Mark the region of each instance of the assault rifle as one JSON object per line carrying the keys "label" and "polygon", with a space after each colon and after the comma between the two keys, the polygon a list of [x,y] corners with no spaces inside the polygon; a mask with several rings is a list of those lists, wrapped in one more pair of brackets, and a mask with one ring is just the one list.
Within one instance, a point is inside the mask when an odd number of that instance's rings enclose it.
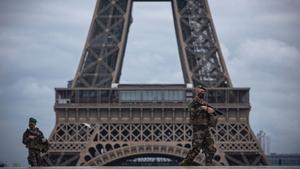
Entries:
{"label": "assault rifle", "polygon": [[218,116],[216,115],[221,115],[225,114],[221,111],[210,105],[202,99],[201,99],[197,96],[194,98],[193,99],[192,103],[196,103],[195,102],[200,104],[201,105],[209,107],[213,109],[214,110],[213,115]]}
{"label": "assault rifle", "polygon": [[36,135],[38,134],[34,133],[27,129],[29,131],[29,135],[36,137],[35,139],[29,141],[30,146],[28,147],[33,147],[43,153],[47,152],[49,149],[50,144],[49,143],[47,139],[43,140],[45,139],[40,136],[42,135]]}

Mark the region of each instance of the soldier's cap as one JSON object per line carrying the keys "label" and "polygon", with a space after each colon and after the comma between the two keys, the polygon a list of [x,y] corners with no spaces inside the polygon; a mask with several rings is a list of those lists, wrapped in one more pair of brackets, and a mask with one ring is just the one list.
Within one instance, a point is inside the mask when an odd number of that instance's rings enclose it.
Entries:
{"label": "soldier's cap", "polygon": [[37,122],[37,120],[35,118],[31,117],[29,119],[29,123],[31,123],[36,124]]}
{"label": "soldier's cap", "polygon": [[194,88],[197,88],[202,89],[206,91],[208,90],[204,87],[205,86],[199,85]]}

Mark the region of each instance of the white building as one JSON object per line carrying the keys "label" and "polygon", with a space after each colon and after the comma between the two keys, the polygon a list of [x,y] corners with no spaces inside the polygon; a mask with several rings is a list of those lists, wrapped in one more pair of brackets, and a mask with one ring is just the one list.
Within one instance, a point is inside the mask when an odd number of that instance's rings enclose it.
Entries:
{"label": "white building", "polygon": [[270,153],[270,136],[269,136],[262,130],[261,129],[257,135],[257,139],[259,143],[261,146],[261,147],[266,155],[269,155]]}

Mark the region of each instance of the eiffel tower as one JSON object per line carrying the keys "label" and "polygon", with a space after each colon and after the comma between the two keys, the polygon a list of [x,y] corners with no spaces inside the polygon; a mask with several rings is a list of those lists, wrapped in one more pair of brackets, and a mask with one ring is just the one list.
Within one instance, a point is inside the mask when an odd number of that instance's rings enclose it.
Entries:
{"label": "eiffel tower", "polygon": [[[192,129],[189,123],[189,114],[186,104],[193,98],[192,87],[198,85],[204,85],[209,89],[206,98],[209,103],[225,113],[218,120],[218,125],[210,130],[216,142],[217,152],[214,158],[215,165],[268,165],[267,160],[252,131],[249,124],[249,114],[251,107],[249,101],[249,88],[241,88],[233,87],[220,47],[207,0],[171,0],[178,47],[184,80],[184,84],[119,84],[128,34],[132,18],[131,13],[134,0],[98,0],[95,9],[87,39],[75,77],[69,84],[67,88],[56,88],[56,98],[54,107],[56,114],[56,123],[49,139],[51,144],[49,152],[44,156],[45,164],[53,166],[73,166],[77,165],[86,166],[104,166],[159,165],[176,165],[184,158],[191,147]],[[195,164],[204,165],[204,156],[200,153],[195,160]]]}

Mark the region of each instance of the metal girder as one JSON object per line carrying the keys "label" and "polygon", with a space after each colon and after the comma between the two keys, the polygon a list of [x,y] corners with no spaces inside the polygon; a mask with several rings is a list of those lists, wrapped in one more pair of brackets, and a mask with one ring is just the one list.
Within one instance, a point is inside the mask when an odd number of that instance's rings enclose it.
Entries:
{"label": "metal girder", "polygon": [[81,87],[110,87],[113,81],[118,81],[120,77],[120,73],[122,65],[128,29],[129,29],[131,13],[132,4],[132,0],[98,0],[96,6],[90,29],[86,43],[81,58],[76,75],[73,81],[72,88]]}
{"label": "metal girder", "polygon": [[[159,85],[120,85],[116,88],[112,88],[112,83],[118,83],[120,78],[124,54],[131,18],[131,12],[133,0],[98,0],[87,39],[75,77],[72,83],[72,88],[62,89],[56,89],[56,101],[54,106],[56,113],[56,125],[49,139],[51,146],[48,154],[44,155],[44,164],[49,165],[101,165],[112,164],[117,160],[134,156],[157,153],[171,156],[175,158],[183,158],[186,154],[186,150],[191,147],[192,127],[189,122],[189,113],[187,109],[186,102],[191,100],[192,92],[188,85],[179,84]],[[250,108],[248,88],[233,88],[225,63],[216,34],[208,5],[206,0],[170,0],[172,4],[173,14],[182,69],[185,83],[196,85],[203,85],[208,87],[208,93],[206,97],[209,103],[226,113],[218,119],[218,125],[211,129],[219,155],[215,157],[215,165],[264,165],[268,163],[249,125],[249,116]],[[201,153],[196,161],[200,166],[203,162],[203,155]]]}
{"label": "metal girder", "polygon": [[195,85],[202,85],[208,87],[232,87],[232,83],[229,76],[222,53],[220,47],[214,27],[210,11],[206,0],[173,0],[173,12],[179,49],[181,61],[182,68],[184,75],[184,79],[186,83],[191,83]]}
{"label": "metal girder", "polygon": [[[88,148],[87,147],[87,151],[82,151],[81,157],[78,162],[78,165],[91,166],[99,166],[106,165],[110,163],[113,164],[115,160],[127,158],[135,155],[152,154],[157,154],[174,156],[173,158],[183,159],[186,155],[188,151],[188,148],[176,146],[176,145],[161,143],[143,144],[145,143],[139,144],[137,143],[115,149],[108,152],[100,152],[97,148],[96,144]],[[218,151],[215,155],[221,157],[214,159],[213,164],[219,166],[228,165],[223,152]],[[204,165],[205,158],[203,154],[199,154],[195,160],[196,165]]]}
{"label": "metal girder", "polygon": [[[220,47],[206,0],[172,0],[172,6],[179,50],[182,69],[185,83],[191,83],[195,85],[203,85],[207,87],[232,87],[232,85]],[[112,83],[119,83],[122,66],[131,17],[132,0],[98,0],[85,47],[81,59],[72,87],[110,87]]]}
{"label": "metal girder", "polygon": [[[48,161],[57,161],[52,165],[63,165],[71,157],[69,154],[79,154],[78,162],[73,161],[67,164],[88,165],[100,164],[103,165],[109,164],[113,165],[115,160],[130,157],[137,155],[133,150],[137,148],[133,145],[148,145],[153,148],[145,148],[137,154],[142,156],[146,154],[160,153],[169,155],[182,158],[186,148],[191,148],[192,132],[192,127],[189,121],[189,111],[187,110],[186,103],[191,93],[191,89],[187,89],[184,85],[120,85],[119,88],[105,88],[57,89],[55,110],[57,119],[55,127],[49,139],[50,144],[49,157]],[[205,97],[208,102],[217,108],[223,111],[224,115],[218,118],[218,123],[216,127],[211,129],[211,133],[214,138],[219,155],[220,159],[226,159],[229,165],[258,165],[267,164],[266,159],[249,125],[249,113],[251,107],[249,103],[249,88],[229,88],[208,88],[208,92]],[[177,151],[166,152],[163,145],[172,145]],[[177,96],[178,100],[168,100],[169,96]],[[127,151],[128,146],[134,147]],[[215,164],[221,165],[221,161]],[[157,152],[152,150],[158,148]],[[148,100],[149,97],[155,100]],[[185,97],[180,97],[180,93]]]}

